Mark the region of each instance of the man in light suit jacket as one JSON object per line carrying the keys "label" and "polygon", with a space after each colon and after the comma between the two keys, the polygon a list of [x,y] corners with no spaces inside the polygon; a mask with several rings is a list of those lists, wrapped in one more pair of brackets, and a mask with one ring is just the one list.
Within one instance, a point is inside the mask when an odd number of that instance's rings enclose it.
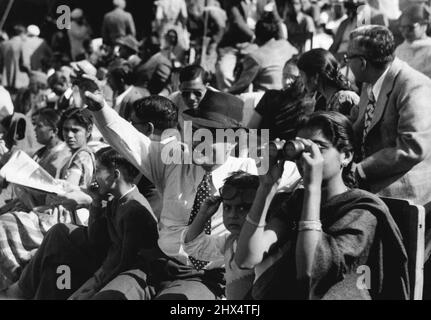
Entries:
{"label": "man in light suit jacket", "polygon": [[103,42],[108,45],[115,45],[116,41],[117,40],[125,36],[130,35],[136,38],[136,33],[135,24],[132,15],[124,10],[126,6],[126,0],[114,0],[113,2],[115,9],[105,15],[103,20],[102,31]]}
{"label": "man in light suit jacket", "polygon": [[373,25],[358,28],[351,33],[346,60],[357,79],[364,83],[359,108],[359,116],[354,124],[354,128],[359,145],[358,150],[361,156],[356,167],[356,173],[361,185],[370,191],[382,196],[408,199],[417,204],[423,205],[431,201],[431,106],[430,102],[431,86],[431,80],[405,63],[394,57],[395,44],[393,35],[386,27]]}

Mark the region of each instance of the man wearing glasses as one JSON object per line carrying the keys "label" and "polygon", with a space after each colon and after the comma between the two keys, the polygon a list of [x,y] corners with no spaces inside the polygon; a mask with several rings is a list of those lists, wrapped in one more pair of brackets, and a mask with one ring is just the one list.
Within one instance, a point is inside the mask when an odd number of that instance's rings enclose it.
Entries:
{"label": "man wearing glasses", "polygon": [[347,54],[344,58],[358,81],[364,83],[359,108],[359,115],[354,125],[354,129],[358,138],[357,161],[355,172],[361,187],[383,196],[408,199],[417,204],[423,205],[431,200],[431,129],[431,115],[429,107],[430,103],[431,80],[394,56],[395,45],[393,35],[387,28],[382,26],[371,25],[358,28],[351,33]]}
{"label": "man wearing glasses", "polygon": [[182,128],[182,113],[187,110],[196,110],[202,107],[204,108],[209,105],[214,107],[216,109],[220,109],[220,112],[225,109],[225,114],[239,122],[242,122],[244,104],[242,100],[230,94],[221,92],[209,86],[207,72],[201,67],[197,65],[191,65],[183,68],[180,73],[180,82],[179,91],[172,94],[169,99],[177,105],[179,110],[179,124]]}
{"label": "man wearing glasses", "polygon": [[427,29],[429,25],[430,13],[428,8],[422,4],[418,5],[413,5],[409,7],[404,11],[399,20],[399,29],[405,41],[396,49],[395,54],[398,58],[408,63],[410,66],[431,78],[431,38],[427,36]]}

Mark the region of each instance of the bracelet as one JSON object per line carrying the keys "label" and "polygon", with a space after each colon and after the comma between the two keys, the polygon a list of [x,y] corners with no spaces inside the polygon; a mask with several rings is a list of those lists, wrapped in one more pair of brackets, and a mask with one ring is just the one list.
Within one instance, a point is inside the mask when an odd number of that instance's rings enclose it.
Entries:
{"label": "bracelet", "polygon": [[249,215],[246,216],[246,221],[252,225],[257,227],[258,228],[264,228],[266,225],[266,223],[262,224],[257,223],[249,217]]}
{"label": "bracelet", "polygon": [[321,232],[322,230],[322,225],[320,221],[314,220],[310,220],[312,221],[299,221],[298,228],[298,232],[307,231],[316,231]]}

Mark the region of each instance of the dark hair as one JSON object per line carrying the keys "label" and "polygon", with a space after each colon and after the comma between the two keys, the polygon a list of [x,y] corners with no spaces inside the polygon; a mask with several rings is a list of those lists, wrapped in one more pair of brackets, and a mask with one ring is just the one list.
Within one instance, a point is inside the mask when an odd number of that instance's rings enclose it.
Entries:
{"label": "dark hair", "polygon": [[430,13],[428,8],[423,4],[413,4],[408,7],[404,10],[403,10],[402,14],[399,19],[399,21],[404,18],[409,18],[413,23],[428,24],[430,23]]}
{"label": "dark hair", "polygon": [[259,185],[259,178],[257,175],[253,175],[243,171],[239,171],[232,173],[226,180],[225,178],[224,185],[227,185],[235,187],[241,189],[248,189],[253,188],[257,189]]}
{"label": "dark hair", "polygon": [[176,128],[178,121],[178,107],[170,100],[166,98],[161,96],[154,95],[152,96],[143,98],[138,100],[133,103],[133,108],[137,117],[143,121],[147,122],[151,122],[157,130],[163,130],[167,129]]}
{"label": "dark hair", "polygon": [[126,158],[110,147],[106,147],[96,152],[95,157],[102,165],[111,170],[117,170],[115,169],[121,170],[122,173],[125,173],[124,180],[129,183],[133,183],[135,179],[139,174],[139,170],[130,163]]}
{"label": "dark hair", "polygon": [[366,60],[373,66],[379,69],[383,69],[394,60],[395,44],[394,36],[390,30],[384,26],[372,25],[356,28],[350,35],[350,41],[356,41],[358,47]]}
{"label": "dark hair", "polygon": [[33,113],[33,116],[37,116],[43,123],[47,125],[53,129],[58,129],[58,128],[61,118],[60,114],[56,111],[52,109],[48,108],[43,108]]}
{"label": "dark hair", "polygon": [[278,22],[273,12],[265,12],[257,23],[255,29],[255,35],[258,40],[263,42],[264,43],[265,43],[273,38],[277,38],[279,30]]}
{"label": "dark hair", "polygon": [[333,86],[339,90],[351,90],[351,86],[349,82],[346,78],[340,71],[339,63],[333,55],[333,54],[326,50],[318,48],[320,49],[313,49],[302,54],[299,59],[297,64],[298,68],[302,71],[308,76],[313,76],[318,75],[320,80],[322,81],[324,85],[326,84]]}
{"label": "dark hair", "polygon": [[203,82],[204,83],[208,82],[208,77],[209,77],[207,73],[201,66],[197,65],[190,65],[181,69],[179,77],[180,82],[191,81],[201,77]]}
{"label": "dark hair", "polygon": [[[339,152],[349,152],[354,153],[355,147],[355,137],[352,124],[348,118],[339,112],[331,111],[318,111],[303,119],[298,127],[298,131],[305,128],[318,128],[322,130],[323,134]],[[343,169],[343,179],[346,185],[351,188],[357,187],[357,182],[351,170],[353,164],[353,160],[348,166]]]}
{"label": "dark hair", "polygon": [[64,140],[63,133],[63,129],[64,123],[68,120],[75,120],[79,126],[82,126],[87,132],[91,132],[93,125],[93,119],[91,115],[88,111],[88,110],[77,108],[73,108],[66,110],[62,115],[61,119],[58,125],[59,133],[59,137],[63,140]]}

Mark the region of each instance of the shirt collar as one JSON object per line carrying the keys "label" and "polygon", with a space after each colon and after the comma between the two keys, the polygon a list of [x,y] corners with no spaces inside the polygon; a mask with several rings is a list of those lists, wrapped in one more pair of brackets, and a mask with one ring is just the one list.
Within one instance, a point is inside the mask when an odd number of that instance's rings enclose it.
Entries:
{"label": "shirt collar", "polygon": [[136,185],[132,185],[134,186],[125,193],[118,199],[119,202],[123,199],[125,198],[137,188],[137,186]]}
{"label": "shirt collar", "polygon": [[374,96],[376,102],[380,94],[383,84],[385,78],[390,68],[390,65],[385,71],[379,78],[376,82],[372,87],[372,91]]}

